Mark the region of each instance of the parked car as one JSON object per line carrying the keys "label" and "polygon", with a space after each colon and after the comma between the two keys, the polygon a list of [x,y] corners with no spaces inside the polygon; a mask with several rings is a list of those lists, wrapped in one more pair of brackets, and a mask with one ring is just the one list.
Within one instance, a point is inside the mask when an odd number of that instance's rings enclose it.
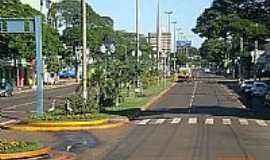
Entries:
{"label": "parked car", "polygon": [[265,96],[267,94],[268,90],[268,85],[266,83],[262,82],[254,82],[254,83],[251,89],[251,95],[254,96]]}
{"label": "parked car", "polygon": [[239,86],[241,91],[244,92],[249,92],[253,86],[254,82],[255,81],[249,80],[245,80],[241,82],[240,81],[240,86]]}
{"label": "parked car", "polygon": [[59,72],[59,77],[62,78],[76,78],[76,74],[75,69],[72,69],[68,70],[64,70]]}
{"label": "parked car", "polygon": [[13,87],[11,83],[7,82],[0,82],[0,96],[4,96],[5,97],[14,95],[13,94]]}
{"label": "parked car", "polygon": [[204,71],[206,73],[211,73],[211,72],[209,68],[205,68]]}

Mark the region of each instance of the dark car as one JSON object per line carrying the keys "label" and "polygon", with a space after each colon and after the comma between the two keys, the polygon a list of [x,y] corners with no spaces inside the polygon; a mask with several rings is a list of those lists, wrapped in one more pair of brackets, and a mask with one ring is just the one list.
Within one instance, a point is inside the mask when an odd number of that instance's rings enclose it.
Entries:
{"label": "dark car", "polygon": [[0,82],[0,96],[6,96],[4,97],[11,96],[13,95],[13,87],[11,83],[7,82]]}

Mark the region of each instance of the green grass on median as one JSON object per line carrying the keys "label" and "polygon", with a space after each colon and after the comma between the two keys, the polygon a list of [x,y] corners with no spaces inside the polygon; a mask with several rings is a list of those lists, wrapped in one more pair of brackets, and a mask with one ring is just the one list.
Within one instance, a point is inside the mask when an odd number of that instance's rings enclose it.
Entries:
{"label": "green grass on median", "polygon": [[168,80],[167,82],[166,80],[166,85],[165,87],[164,82],[160,82],[160,84],[156,84],[151,86],[144,90],[144,96],[142,97],[138,97],[134,96],[126,98],[125,101],[126,102],[121,103],[118,107],[114,107],[108,108],[106,109],[105,113],[109,114],[113,114],[123,116],[130,116],[137,112],[152,98],[159,95],[161,92],[172,85],[172,82]]}
{"label": "green grass on median", "polygon": [[162,83],[162,81],[158,84],[153,85],[144,90],[144,96],[140,97],[138,97],[134,95],[130,97],[127,97],[123,103],[116,107],[109,107],[100,113],[90,114],[80,114],[76,115],[63,113],[63,111],[61,110],[57,110],[51,113],[45,113],[42,117],[38,117],[34,115],[28,117],[23,120],[22,123],[39,122],[49,122],[70,121],[80,121],[93,120],[97,120],[109,118],[114,118],[118,116],[125,116],[129,117],[134,115],[136,113],[152,98],[159,95],[161,92],[172,85],[171,81],[167,80],[166,83],[166,87],[164,81]]}

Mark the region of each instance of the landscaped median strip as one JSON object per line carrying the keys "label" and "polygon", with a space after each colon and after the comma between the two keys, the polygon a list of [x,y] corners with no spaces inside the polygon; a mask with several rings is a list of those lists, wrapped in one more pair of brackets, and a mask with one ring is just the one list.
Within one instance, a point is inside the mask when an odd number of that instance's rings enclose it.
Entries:
{"label": "landscaped median strip", "polygon": [[128,121],[127,119],[102,119],[104,120],[87,121],[61,122],[39,122],[23,124],[16,124],[3,127],[6,129],[21,131],[28,131],[33,132],[37,131],[46,132],[51,132],[70,131],[82,131],[87,130],[106,129],[120,127],[129,122]]}

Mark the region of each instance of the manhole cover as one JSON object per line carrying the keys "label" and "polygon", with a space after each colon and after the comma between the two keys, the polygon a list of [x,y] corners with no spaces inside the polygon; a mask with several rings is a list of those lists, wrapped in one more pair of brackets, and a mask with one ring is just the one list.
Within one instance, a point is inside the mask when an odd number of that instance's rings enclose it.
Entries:
{"label": "manhole cover", "polygon": [[98,144],[97,140],[91,133],[85,132],[63,132],[61,133],[57,133],[56,136],[58,140],[59,138],[60,143],[56,144],[56,145],[54,148],[59,151],[64,151],[68,152],[79,153],[90,148],[95,148]]}

